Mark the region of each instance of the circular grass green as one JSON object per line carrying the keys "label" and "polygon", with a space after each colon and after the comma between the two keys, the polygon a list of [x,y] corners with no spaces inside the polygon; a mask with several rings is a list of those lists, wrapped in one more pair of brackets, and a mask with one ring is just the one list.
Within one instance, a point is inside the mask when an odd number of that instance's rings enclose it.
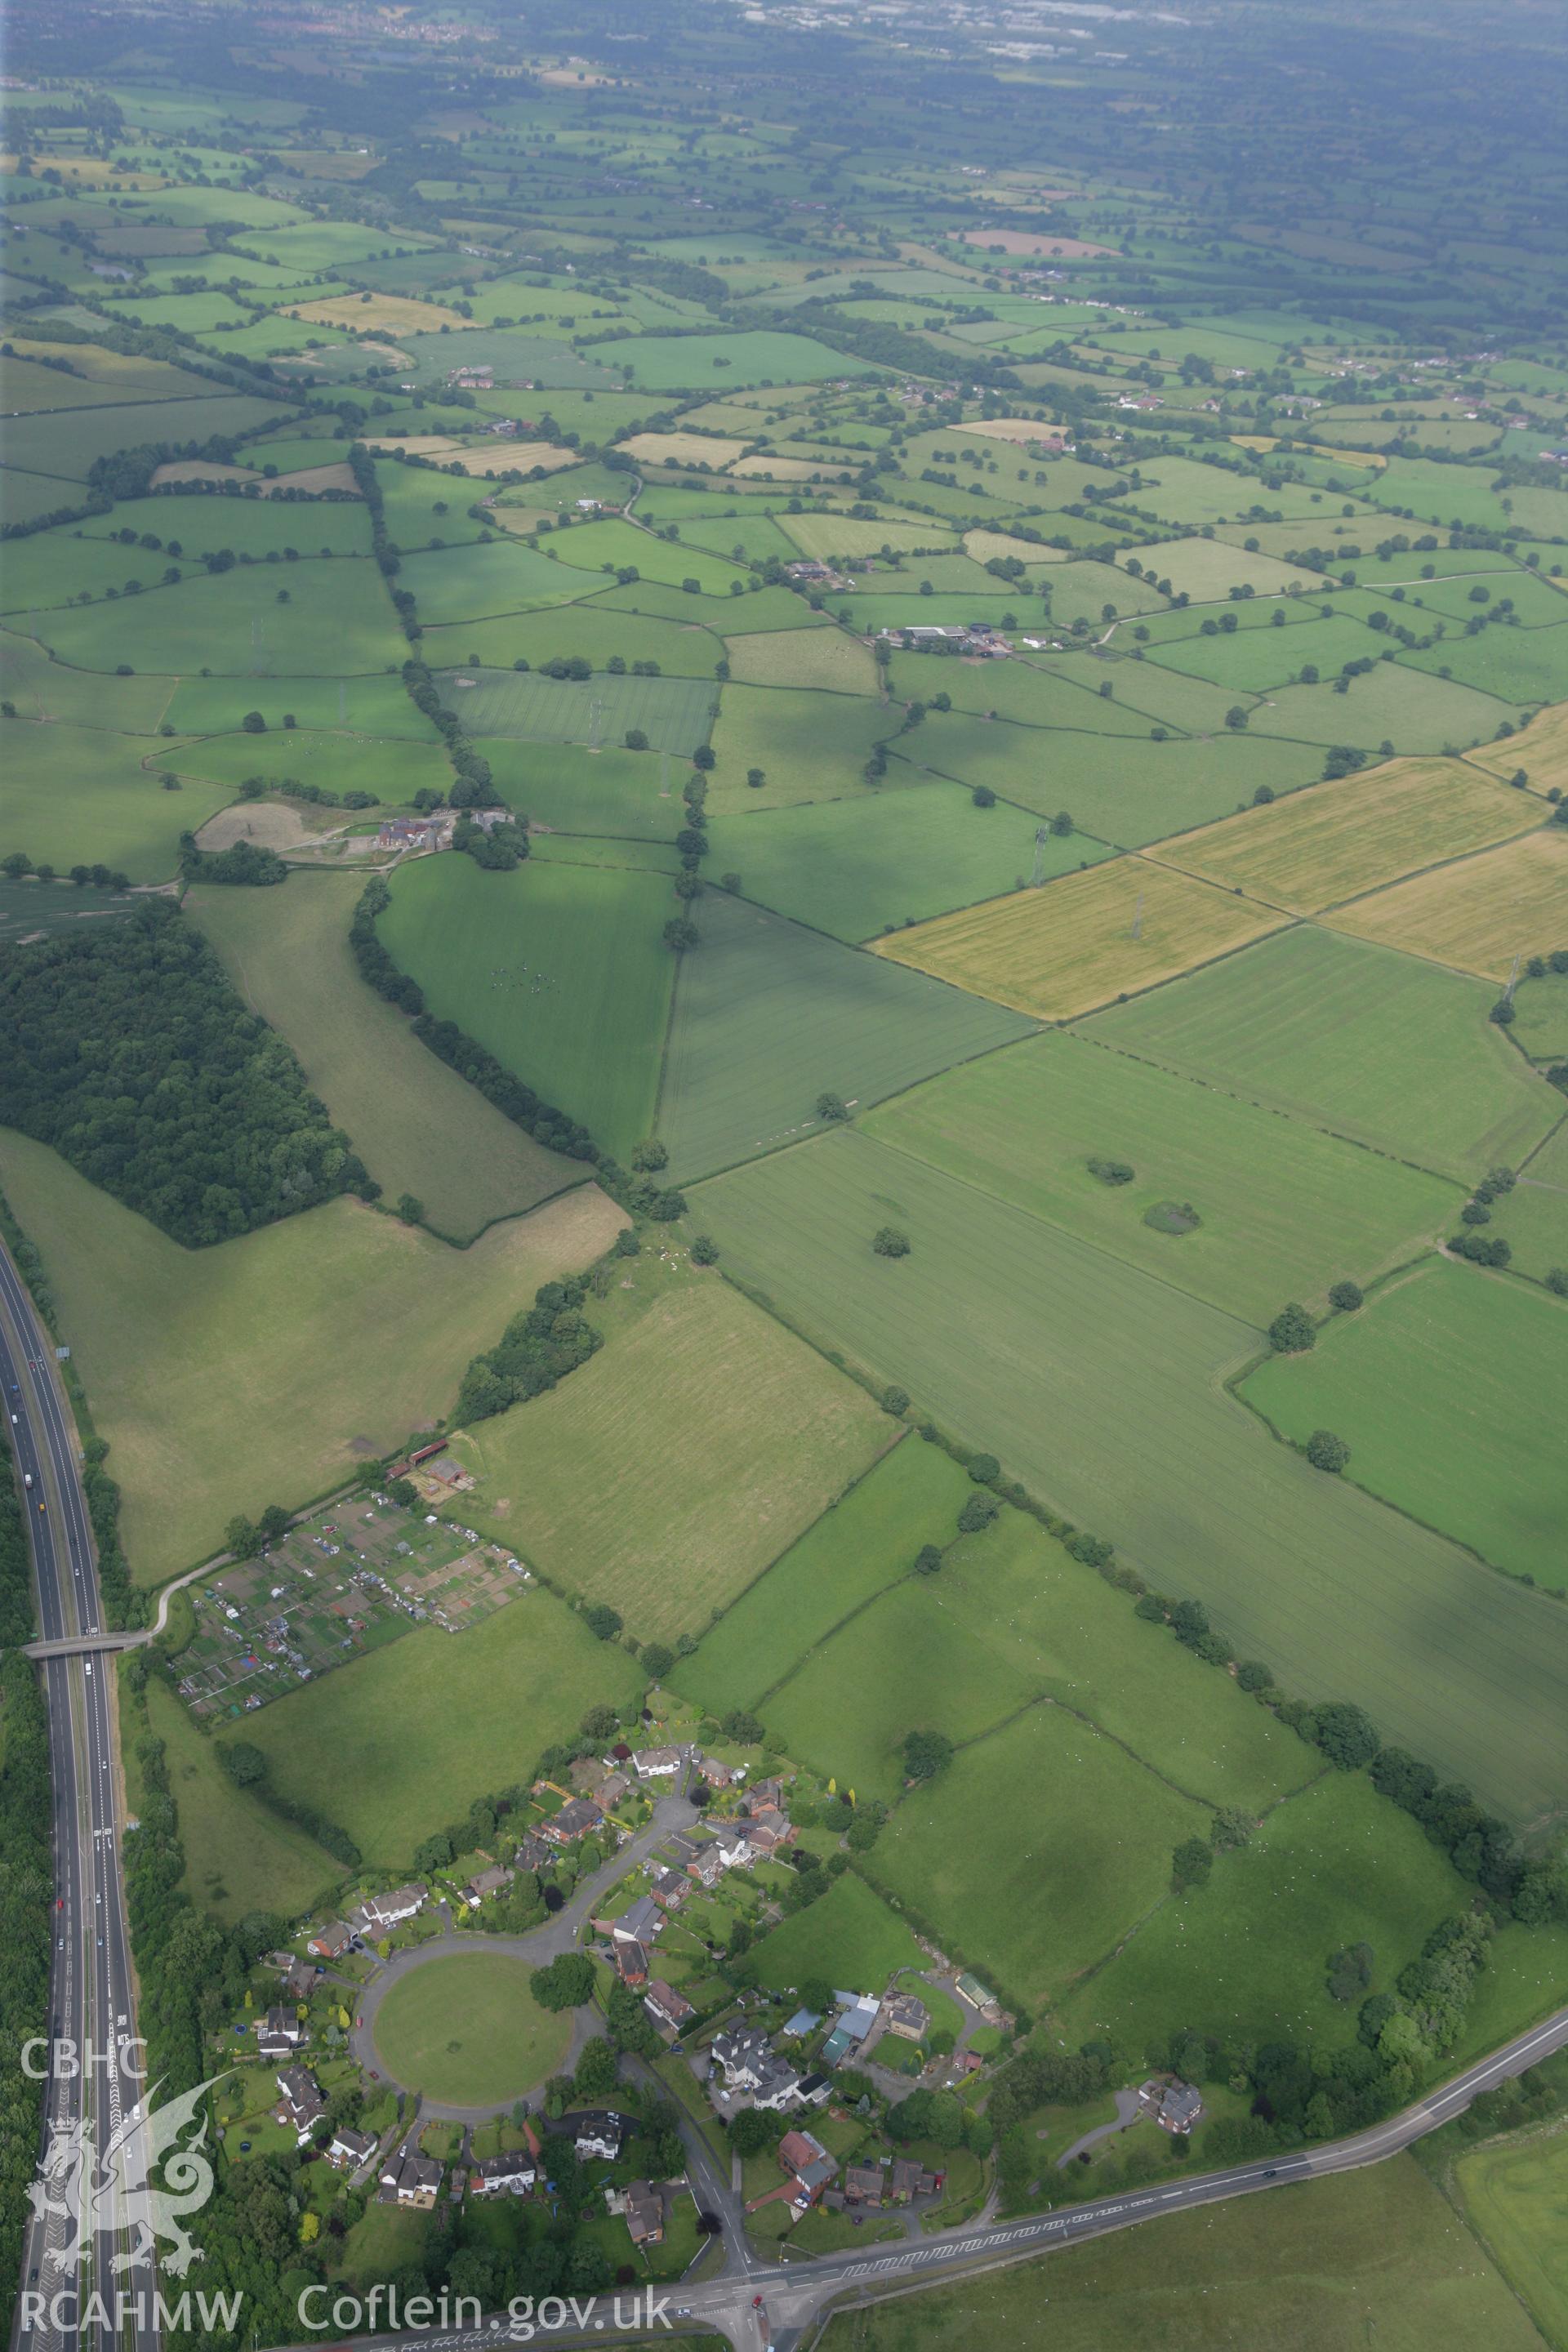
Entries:
{"label": "circular grass green", "polygon": [[374,2042],[384,2069],[395,2082],[439,2105],[478,2107],[510,2102],[557,2072],[571,2042],[572,2013],[545,2011],[530,1996],[528,1963],[504,1955],[478,1951],[447,1956],[414,1968],[390,1989],[374,2016]]}

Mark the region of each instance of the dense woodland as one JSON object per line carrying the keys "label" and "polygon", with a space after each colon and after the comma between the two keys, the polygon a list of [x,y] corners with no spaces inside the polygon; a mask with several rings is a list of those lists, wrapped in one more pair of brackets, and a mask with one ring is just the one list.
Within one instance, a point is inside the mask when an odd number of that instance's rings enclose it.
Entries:
{"label": "dense woodland", "polygon": [[210,948],[167,901],[153,901],[128,921],[92,933],[0,950],[0,1018],[13,1045],[0,1076],[0,1120],[55,1148],[85,1175],[187,1247],[216,1243],[312,1205],[363,1181],[364,1171],[321,1102],[308,1093],[298,1063],[285,1042],[245,1009]]}

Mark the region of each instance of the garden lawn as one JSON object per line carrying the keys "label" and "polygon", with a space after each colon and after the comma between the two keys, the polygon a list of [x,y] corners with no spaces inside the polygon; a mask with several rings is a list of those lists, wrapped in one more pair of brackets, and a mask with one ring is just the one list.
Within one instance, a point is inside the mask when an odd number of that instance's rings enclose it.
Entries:
{"label": "garden lawn", "polygon": [[674,961],[660,934],[676,904],[660,877],[529,861],[512,872],[487,872],[467,856],[450,855],[406,866],[394,877],[391,903],[378,921],[379,937],[396,964],[419,982],[435,1016],[453,1021],[534,1090],[587,1127],[601,1146],[624,1160],[651,1128]]}
{"label": "garden lawn", "polygon": [[[963,788],[934,782],[807,806],[717,816],[708,828],[713,872],[738,872],[743,895],[851,943],[909,921],[927,918],[1013,888],[1034,872],[1038,819],[1005,803],[976,809]],[[1110,855],[1103,845],[1075,834],[1047,837],[1042,847],[1046,874],[1054,877]]]}
{"label": "garden lawn", "polygon": [[1101,1012],[1081,1033],[1260,1105],[1309,1119],[1379,1150],[1470,1181],[1499,1161],[1516,1166],[1561,1117],[1562,1098],[1532,1074],[1486,1015],[1492,992],[1479,982],[1310,926],[1297,926],[1244,954],[1131,1003]]}
{"label": "garden lawn", "polygon": [[41,1143],[0,1131],[0,1182],[22,1227],[42,1254],[59,1315],[123,1495],[123,1538],[136,1580],[153,1584],[217,1550],[226,1519],[274,1502],[298,1507],[352,1474],[357,1458],[383,1454],[450,1408],[464,1368],[543,1281],[579,1271],[606,1248],[625,1219],[596,1187],[585,1186],[491,1231],[463,1253],[378,1211],[340,1199],[215,1247],[187,1251],[95,1187]]}
{"label": "garden lawn", "polygon": [[335,1124],[344,1129],[389,1201],[409,1192],[423,1203],[427,1223],[448,1239],[466,1243],[497,1219],[517,1215],[584,1180],[584,1166],[542,1148],[414,1036],[408,1019],[365,985],[348,946],[348,930],[363,886],[358,877],[299,872],[282,887],[263,891],[207,886],[189,892],[184,906],[217,950],[244,999],[287,1039]]}
{"label": "garden lawn", "polygon": [[852,1871],[833,1881],[820,1900],[785,1920],[753,1948],[747,1962],[757,1982],[772,1990],[792,1990],[814,1976],[826,1976],[834,1986],[879,1996],[899,1970],[923,1969],[928,1959],[911,1930],[867,1883]]}
{"label": "garden lawn", "polygon": [[[1365,1283],[1440,1236],[1455,1220],[1463,1199],[1455,1184],[1128,1055],[1095,1047],[1093,1034],[1045,1035],[953,1071],[885,1105],[862,1122],[868,1133],[1023,1208],[1262,1328],[1288,1295],[1324,1310],[1330,1283],[1348,1276]],[[1148,1221],[1163,1203],[1195,1208],[1197,1228],[1175,1234]],[[1132,1169],[1131,1181],[1108,1183],[1090,1171],[1094,1159]]]}
{"label": "garden lawn", "polygon": [[1074,2044],[1109,2026],[1121,2046],[1134,2048],[1181,2022],[1232,2049],[1239,2042],[1336,2042],[1348,2037],[1354,2020],[1326,1991],[1326,1964],[1332,1951],[1362,1941],[1371,1945],[1374,1957],[1372,1990],[1393,1990],[1399,1973],[1439,1921],[1468,1906],[1467,1885],[1412,1819],[1380,1796],[1363,1774],[1344,1775],[1331,1769],[1271,1811],[1244,1846],[1216,1856],[1208,1886],[1166,1900],[1094,1979],[1062,1995],[1057,2024]]}
{"label": "garden lawn", "polygon": [[145,737],[113,734],[90,726],[18,719],[0,722],[0,751],[6,766],[5,832],[8,849],[22,849],[37,863],[49,863],[64,874],[75,864],[105,864],[141,884],[163,883],[174,876],[178,861],[178,836],[184,829],[195,830],[235,795],[233,785],[197,782],[174,793],[161,786],[156,749]]}
{"label": "garden lawn", "polygon": [[874,1883],[905,1905],[943,1949],[971,1966],[1008,2001],[1033,2007],[1060,1992],[1122,1939],[1167,1895],[1173,1845],[1208,1832],[1206,1810],[1181,1797],[1110,1740],[1057,1707],[1035,1706],[960,1753],[944,1773],[908,1792],[868,1861]]}
{"label": "garden lawn", "polygon": [[658,1132],[668,1147],[673,1181],[686,1181],[782,1145],[817,1126],[816,1101],[825,1091],[862,1106],[1028,1032],[1026,1019],[858,951],[722,892],[709,892],[694,908],[700,942],[680,960],[659,1101]]}
{"label": "garden lawn", "polygon": [[561,2068],[573,2035],[572,2013],[541,2009],[530,1994],[528,1963],[508,1955],[481,1949],[440,1957],[408,1970],[391,1986],[376,2014],[373,2032],[377,2053],[392,2079],[438,2105],[483,2108],[522,2096]]}
{"label": "garden lawn", "polygon": [[1568,1467],[1555,1441],[1568,1406],[1568,1306],[1539,1290],[1461,1264],[1429,1258],[1353,1316],[1336,1318],[1310,1353],[1269,1360],[1245,1383],[1243,1394],[1299,1444],[1321,1427],[1337,1432],[1351,1445],[1350,1478],[1426,1523],[1468,1544],[1494,1564],[1556,1590],[1568,1589],[1563,1531],[1568,1503]]}
{"label": "garden lawn", "polygon": [[1058,880],[1043,890],[1027,889],[921,925],[878,943],[879,953],[1023,1012],[1053,1020],[1071,1019],[1115,997],[1148,988],[1230,952],[1283,922],[1279,913],[1140,857],[1124,857]]}
{"label": "garden lawn", "polygon": [[558,1388],[472,1430],[467,1453],[483,1482],[463,1508],[563,1589],[616,1608],[639,1639],[670,1642],[680,1633],[697,1633],[780,1556],[890,1441],[892,1426],[866,1394],[713,1274],[663,1295]]}
{"label": "garden lawn", "polygon": [[477,1795],[529,1780],[542,1748],[574,1737],[584,1710],[601,1703],[625,1709],[641,1686],[635,1663],[616,1644],[602,1644],[547,1591],[521,1595],[486,1620],[482,1635],[422,1626],[244,1718],[246,1736],[268,1755],[270,1784],[288,1799],[315,1807],[347,1830],[372,1867],[405,1871],[419,1842],[464,1812]]}
{"label": "garden lawn", "polygon": [[718,1717],[735,1708],[754,1709],[764,1694],[795,1670],[804,1657],[887,1586],[910,1572],[914,1557],[924,1543],[946,1544],[970,1486],[966,1476],[942,1450],[907,1436],[818,1519],[706,1633],[694,1657],[681,1659],[670,1679],[676,1690]]}
{"label": "garden lawn", "polygon": [[1554,826],[1427,874],[1420,875],[1336,913],[1331,926],[1505,983],[1517,959],[1551,952],[1568,940],[1568,831]]}
{"label": "garden lawn", "polygon": [[[1035,1219],[851,1129],[754,1163],[702,1187],[692,1217],[720,1242],[726,1265],[823,1344],[840,1348],[878,1382],[895,1381],[960,1442],[988,1450],[1044,1500],[1115,1543],[1159,1590],[1204,1601],[1240,1655],[1264,1659],[1293,1693],[1356,1699],[1372,1712],[1385,1735],[1462,1778],[1514,1819],[1561,1800],[1566,1778],[1558,1726],[1568,1694],[1568,1627],[1550,1602],[1491,1575],[1458,1550],[1282,1447],[1220,1384],[1256,1346],[1250,1328]],[[910,1236],[908,1257],[879,1257],[870,1241],[885,1223]]]}
{"label": "garden lawn", "polygon": [[1546,812],[1532,796],[1500,785],[1493,790],[1460,761],[1398,760],[1239,814],[1164,847],[1163,859],[1184,871],[1301,914],[1363,895],[1420,867],[1432,866],[1538,827]]}
{"label": "garden lawn", "polygon": [[[873,746],[894,733],[900,715],[871,695],[832,695],[785,688],[728,684],[722,688],[720,715],[711,738],[717,765],[710,780],[709,808],[712,816],[839,798],[868,790],[860,772]],[[746,781],[752,767],[762,770],[765,782],[753,790]]]}

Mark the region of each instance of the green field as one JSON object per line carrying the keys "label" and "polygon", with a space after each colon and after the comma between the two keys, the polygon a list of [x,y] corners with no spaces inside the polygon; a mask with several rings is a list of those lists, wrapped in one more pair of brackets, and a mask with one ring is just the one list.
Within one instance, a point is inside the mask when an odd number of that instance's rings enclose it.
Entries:
{"label": "green field", "polygon": [[793,1140],[816,1125],[815,1105],[825,1089],[864,1106],[942,1068],[1028,1033],[1027,1019],[873,956],[861,953],[723,893],[708,893],[694,909],[701,941],[681,960],[659,1099],[658,1123],[677,1180],[687,1181]]}
{"label": "green field", "polygon": [[1206,1835],[1207,1815],[1110,1740],[1058,1706],[1034,1706],[961,1751],[945,1773],[908,1793],[869,1860],[877,1885],[914,1908],[942,1945],[1027,2005],[1058,1998],[1074,1978],[1107,1955],[1168,1893],[1172,1850],[1184,1838]]}
{"label": "green field", "polygon": [[1521,979],[1514,993],[1515,1022],[1510,1035],[1530,1057],[1543,1060],[1559,1059],[1568,1055],[1568,973],[1549,973],[1541,979]]}
{"label": "green field", "polygon": [[[872,695],[827,695],[795,688],[730,684],[723,688],[712,740],[717,764],[710,782],[709,807],[713,816],[783,807],[804,802],[831,801],[867,790],[860,772],[874,745],[895,733],[899,716]],[[766,781],[752,789],[746,780],[752,768],[760,768]]]}
{"label": "green field", "polygon": [[1455,751],[1491,740],[1503,720],[1518,725],[1523,714],[1519,703],[1396,663],[1379,662],[1371,672],[1352,678],[1342,696],[1329,684],[1285,686],[1252,715],[1249,725],[1258,735],[1288,737],[1305,743],[1344,743],[1374,751],[1386,738],[1400,753]]}
{"label": "green field", "polygon": [[696,1655],[680,1661],[671,1679],[676,1689],[718,1717],[736,1707],[751,1708],[797,1666],[803,1657],[889,1585],[910,1572],[915,1555],[924,1543],[946,1544],[969,1488],[969,1481],[943,1451],[911,1438],[905,1438],[816,1522],[705,1633]]}
{"label": "green field", "polygon": [[868,373],[866,362],[837,352],[810,337],[767,331],[673,337],[645,336],[599,346],[597,355],[603,364],[623,370],[627,384],[659,392],[689,389],[727,392],[769,383],[789,385],[816,382],[826,377],[854,376]]}
{"label": "green field", "polygon": [[805,1910],[787,1919],[754,1947],[748,1959],[757,1982],[773,1990],[790,1990],[815,1976],[826,1976],[835,1987],[880,1995],[898,1970],[921,1969],[929,1963],[911,1930],[863,1879],[851,1871],[832,1883],[826,1895]]}
{"label": "green field", "polygon": [[1436,2341],[1486,2347],[1486,2352],[1541,2352],[1542,2339],[1500,2271],[1456,2221],[1451,2206],[1408,2154],[1370,2168],[1163,2218],[1026,2265],[835,2318],[825,2339],[826,2352],[1213,2352],[1221,2346],[1258,2352],[1426,2352]]}
{"label": "green field", "polygon": [[535,667],[562,656],[582,655],[601,674],[616,655],[626,663],[655,661],[665,677],[712,679],[716,665],[724,657],[724,643],[707,629],[590,604],[514,615],[505,621],[452,625],[426,631],[425,655],[433,668],[467,668],[470,653],[495,645],[497,660],[508,667],[525,658]]}
{"label": "green field", "polygon": [[1468,2219],[1551,2346],[1568,2343],[1568,2258],[1562,2222],[1568,2201],[1568,2136],[1560,2127],[1552,2133],[1498,2143],[1461,2157],[1455,2171],[1462,2207]]}
{"label": "green field", "polygon": [[161,883],[172,877],[178,862],[178,835],[198,827],[233,797],[233,786],[197,781],[174,793],[163,789],[156,749],[145,737],[113,734],[90,726],[18,719],[0,722],[0,747],[7,767],[3,853],[17,849],[66,873],[72,865],[102,863],[124,872],[133,883]]}
{"label": "green field", "polygon": [[335,1124],[346,1129],[388,1200],[409,1192],[423,1202],[428,1224],[449,1239],[464,1243],[499,1218],[517,1215],[584,1179],[583,1166],[542,1149],[415,1037],[406,1018],[364,985],[348,947],[348,928],[363,886],[356,877],[297,873],[281,890],[260,891],[205,887],[189,892],[184,905],[218,951],[245,1000],[286,1037]]}
{"label": "green field", "polygon": [[459,623],[567,603],[579,596],[590,595],[604,583],[597,574],[511,541],[502,540],[485,546],[451,548],[444,551],[418,553],[404,561],[398,584],[416,594],[420,621],[426,625]]}
{"label": "green field", "polygon": [[342,1199],[214,1247],[187,1252],[79,1175],[46,1147],[6,1130],[0,1134],[0,1182],[22,1227],[42,1253],[61,1319],[123,1493],[122,1534],[137,1580],[153,1584],[214,1552],[228,1517],[274,1502],[300,1504],[351,1475],[356,1458],[383,1453],[450,1407],[464,1368],[542,1281],[581,1270],[607,1246],[622,1218],[596,1187],[581,1187],[524,1218],[500,1224],[462,1253],[390,1216]]}
{"label": "green field", "polygon": [[452,672],[439,678],[441,696],[472,736],[510,738],[528,743],[621,746],[628,730],[642,730],[655,753],[667,751],[685,761],[708,738],[718,688],[694,679],[600,675],[583,682],[552,679],[534,672],[521,674],[510,669]]}
{"label": "green field", "polygon": [[1532,1075],[1485,1016],[1496,992],[1483,984],[1405,956],[1302,925],[1175,985],[1096,1015],[1081,1033],[1269,1108],[1312,1121],[1369,1147],[1468,1181],[1502,1161],[1515,1166],[1561,1116],[1561,1098]]}
{"label": "green field", "polygon": [[678,789],[685,772],[665,757],[627,751],[618,747],[595,751],[583,745],[538,745],[487,737],[477,745],[489,762],[495,793],[534,829],[531,854],[549,856],[553,835],[565,839],[602,836],[612,849],[627,851],[624,863],[637,863],[631,853],[638,843],[656,842],[668,845],[665,861],[673,873],[679,862],[672,841],[686,814]]}
{"label": "green field", "polygon": [[471,1953],[448,1954],[409,1971],[394,1983],[376,2013],[374,2031],[376,2052],[390,2076],[406,2088],[439,2105],[481,2107],[521,2097],[559,2070],[574,2032],[571,2012],[544,2011],[531,1998],[528,1964],[507,1955],[478,1949]]}
{"label": "green field", "polygon": [[617,1609],[638,1638],[671,1643],[679,1633],[697,1633],[767,1569],[870,1463],[892,1437],[892,1425],[863,1392],[714,1276],[658,1285],[657,1263],[646,1277],[654,1294],[638,1316],[558,1388],[468,1432],[459,1451],[481,1483],[461,1507],[564,1590]]}
{"label": "green field", "polygon": [[[1453,1224],[1463,1198],[1456,1185],[1131,1056],[1095,1046],[1093,1031],[1049,1034],[952,1072],[873,1112],[864,1127],[880,1141],[928,1161],[1262,1328],[1289,1296],[1325,1310],[1329,1285],[1347,1275],[1362,1282],[1403,1262]],[[1198,1227],[1178,1235],[1147,1222],[1163,1202],[1194,1207]],[[1090,1171],[1095,1158],[1134,1169],[1132,1181],[1108,1184]]]}
{"label": "green field", "polygon": [[[299,727],[258,736],[247,732],[212,736],[179,746],[168,754],[168,762],[177,774],[222,782],[233,794],[245,781],[258,777],[270,792],[286,793],[297,784],[319,785],[337,793],[368,790],[383,805],[410,804],[420,789],[444,793],[451,779],[450,766],[439,744],[397,737],[382,738]],[[349,825],[363,819],[353,810],[334,812],[329,822]]]}
{"label": "green field", "polygon": [[191,675],[205,667],[250,683],[271,675],[324,677],[395,670],[407,650],[380,572],[367,561],[320,559],[289,567],[286,604],[279,602],[280,585],[270,566],[232,571],[217,578],[187,575],[180,583],[113,603],[39,614],[29,627],[64,663],[110,672],[127,662],[135,672]]}
{"label": "green field", "polygon": [[1065,1994],[1058,2026],[1073,2042],[1109,2029],[1129,2048],[1185,2024],[1234,2048],[1237,2042],[1336,2042],[1344,2037],[1351,2020],[1326,1990],[1326,1964],[1332,1951],[1363,1941],[1373,1948],[1373,1990],[1389,1991],[1433,1926],[1467,1907],[1466,1885],[1415,1823],[1380,1797],[1364,1777],[1330,1770],[1268,1812],[1246,1845],[1218,1856],[1207,1886],[1163,1903],[1095,1977]]}
{"label": "green field", "polygon": [[1554,1440],[1568,1404],[1568,1307],[1537,1289],[1431,1257],[1383,1292],[1360,1315],[1337,1319],[1310,1354],[1273,1359],[1249,1378],[1242,1393],[1298,1444],[1323,1426],[1342,1435],[1352,1449],[1348,1476],[1406,1512],[1467,1544],[1496,1565],[1559,1591],[1568,1588],[1562,1535],[1568,1476]]}
{"label": "green field", "polygon": [[[288,757],[288,746],[266,740],[277,731],[287,733],[286,719],[291,714],[299,730],[345,730],[363,739],[397,738],[434,744],[437,739],[433,726],[410,699],[399,677],[381,675],[347,677],[285,676],[182,677],[170,696],[167,678],[126,681],[78,675],[85,687],[100,695],[132,685],[144,693],[154,689],[167,704],[166,718],[181,735],[222,736],[240,729],[245,717],[253,709],[261,715],[268,735],[256,740],[252,748],[258,765],[281,765]],[[49,683],[68,674],[56,667],[49,672]]]}
{"label": "green field", "polygon": [[[186,1858],[184,1885],[193,1901],[230,1925],[255,1909],[271,1909],[290,1916],[307,1911],[342,1877],[342,1867],[302,1830],[277,1816],[253,1794],[237,1787],[222,1767],[215,1746],[166,1683],[154,1674],[145,1687],[145,1730],[163,1742],[170,1786],[178,1811],[179,1838]],[[121,1688],[122,1744],[132,1810],[141,1810],[141,1774],[135,1750],[143,1730],[132,1700]]]}
{"label": "green field", "polygon": [[640,1685],[635,1663],[616,1645],[601,1643],[547,1592],[534,1591],[486,1619],[482,1634],[423,1626],[246,1717],[246,1735],[268,1755],[270,1782],[287,1798],[313,1806],[345,1827],[373,1867],[406,1869],[414,1847],[482,1795],[528,1779],[542,1748],[574,1735],[584,1711],[597,1703],[626,1707]]}
{"label": "green field", "polygon": [[[839,1346],[879,1381],[895,1380],[960,1440],[992,1451],[1037,1494],[1116,1543],[1158,1587],[1203,1600],[1242,1655],[1260,1656],[1300,1695],[1359,1699],[1389,1738],[1455,1772],[1515,1819],[1560,1801],[1563,1778],[1556,1726],[1568,1687],[1568,1631],[1549,1601],[1493,1578],[1459,1551],[1281,1447],[1219,1385],[1257,1344],[1247,1327],[866,1136],[850,1130],[753,1164],[701,1188],[692,1214],[725,1248],[725,1262],[826,1344]],[[871,1251],[872,1234],[894,1222],[912,1241],[909,1257],[889,1261]],[[1268,1528],[1268,1573],[1259,1574],[1257,1530]]]}
{"label": "green field", "polygon": [[[1028,1516],[1010,1510],[981,1535],[955,1538],[955,1512],[924,1528],[922,1540],[949,1548],[935,1575],[909,1574],[913,1555],[905,1549],[903,1581],[854,1580],[836,1620],[825,1610],[776,1648],[788,1679],[755,1691],[766,1720],[784,1733],[792,1749],[864,1793],[895,1798],[902,1778],[896,1751],[908,1730],[920,1725],[962,1741],[1003,1726],[1017,1709],[1042,1700],[1107,1737],[1184,1799],[1258,1811],[1315,1774],[1320,1765],[1294,1737],[1164,1634],[1132,1618],[1129,1602],[1060,1548]],[[735,1616],[757,1625],[775,1621],[795,1580],[790,1556],[749,1596]],[[707,1698],[700,1678],[689,1685]]]}
{"label": "green field", "polygon": [[454,1021],[532,1088],[587,1127],[596,1141],[623,1160],[651,1129],[674,961],[660,934],[676,903],[657,876],[531,862],[510,873],[487,873],[465,856],[417,861],[394,877],[392,901],[378,924],[381,940],[398,966],[420,982],[435,1016]]}
{"label": "green field", "polygon": [[[848,942],[858,942],[911,919],[920,920],[1014,888],[1036,869],[1037,818],[1002,803],[977,810],[965,792],[943,782],[895,788],[891,782],[874,794],[778,810],[719,815],[710,827],[710,864],[715,872],[738,871],[743,895]],[[1041,861],[1047,879],[1108,855],[1104,845],[1076,833],[1041,844]]]}

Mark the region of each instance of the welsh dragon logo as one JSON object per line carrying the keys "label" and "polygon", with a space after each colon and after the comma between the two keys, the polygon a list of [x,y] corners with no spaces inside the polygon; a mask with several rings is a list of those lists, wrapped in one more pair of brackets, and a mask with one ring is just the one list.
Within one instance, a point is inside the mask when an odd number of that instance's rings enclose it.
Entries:
{"label": "welsh dragon logo", "polygon": [[[63,2245],[50,2248],[47,2258],[60,2269],[78,2270],[100,2232],[128,2230],[132,2244],[111,2262],[117,2274],[151,2259],[161,2243],[174,2248],[162,2257],[164,2270],[180,2276],[205,2253],[183,2228],[183,2216],[199,2211],[212,2193],[213,2166],[205,2151],[207,2124],[202,2103],[220,2074],[159,2107],[151,2105],[159,2085],[154,2084],[126,2115],[96,2161],[90,2120],[84,2116],[54,2128],[29,2199],[40,2219],[64,2219],[73,2233]],[[200,2127],[182,2145],[181,2137],[194,2123]],[[162,2185],[153,2185],[150,2175],[161,2168]]]}

